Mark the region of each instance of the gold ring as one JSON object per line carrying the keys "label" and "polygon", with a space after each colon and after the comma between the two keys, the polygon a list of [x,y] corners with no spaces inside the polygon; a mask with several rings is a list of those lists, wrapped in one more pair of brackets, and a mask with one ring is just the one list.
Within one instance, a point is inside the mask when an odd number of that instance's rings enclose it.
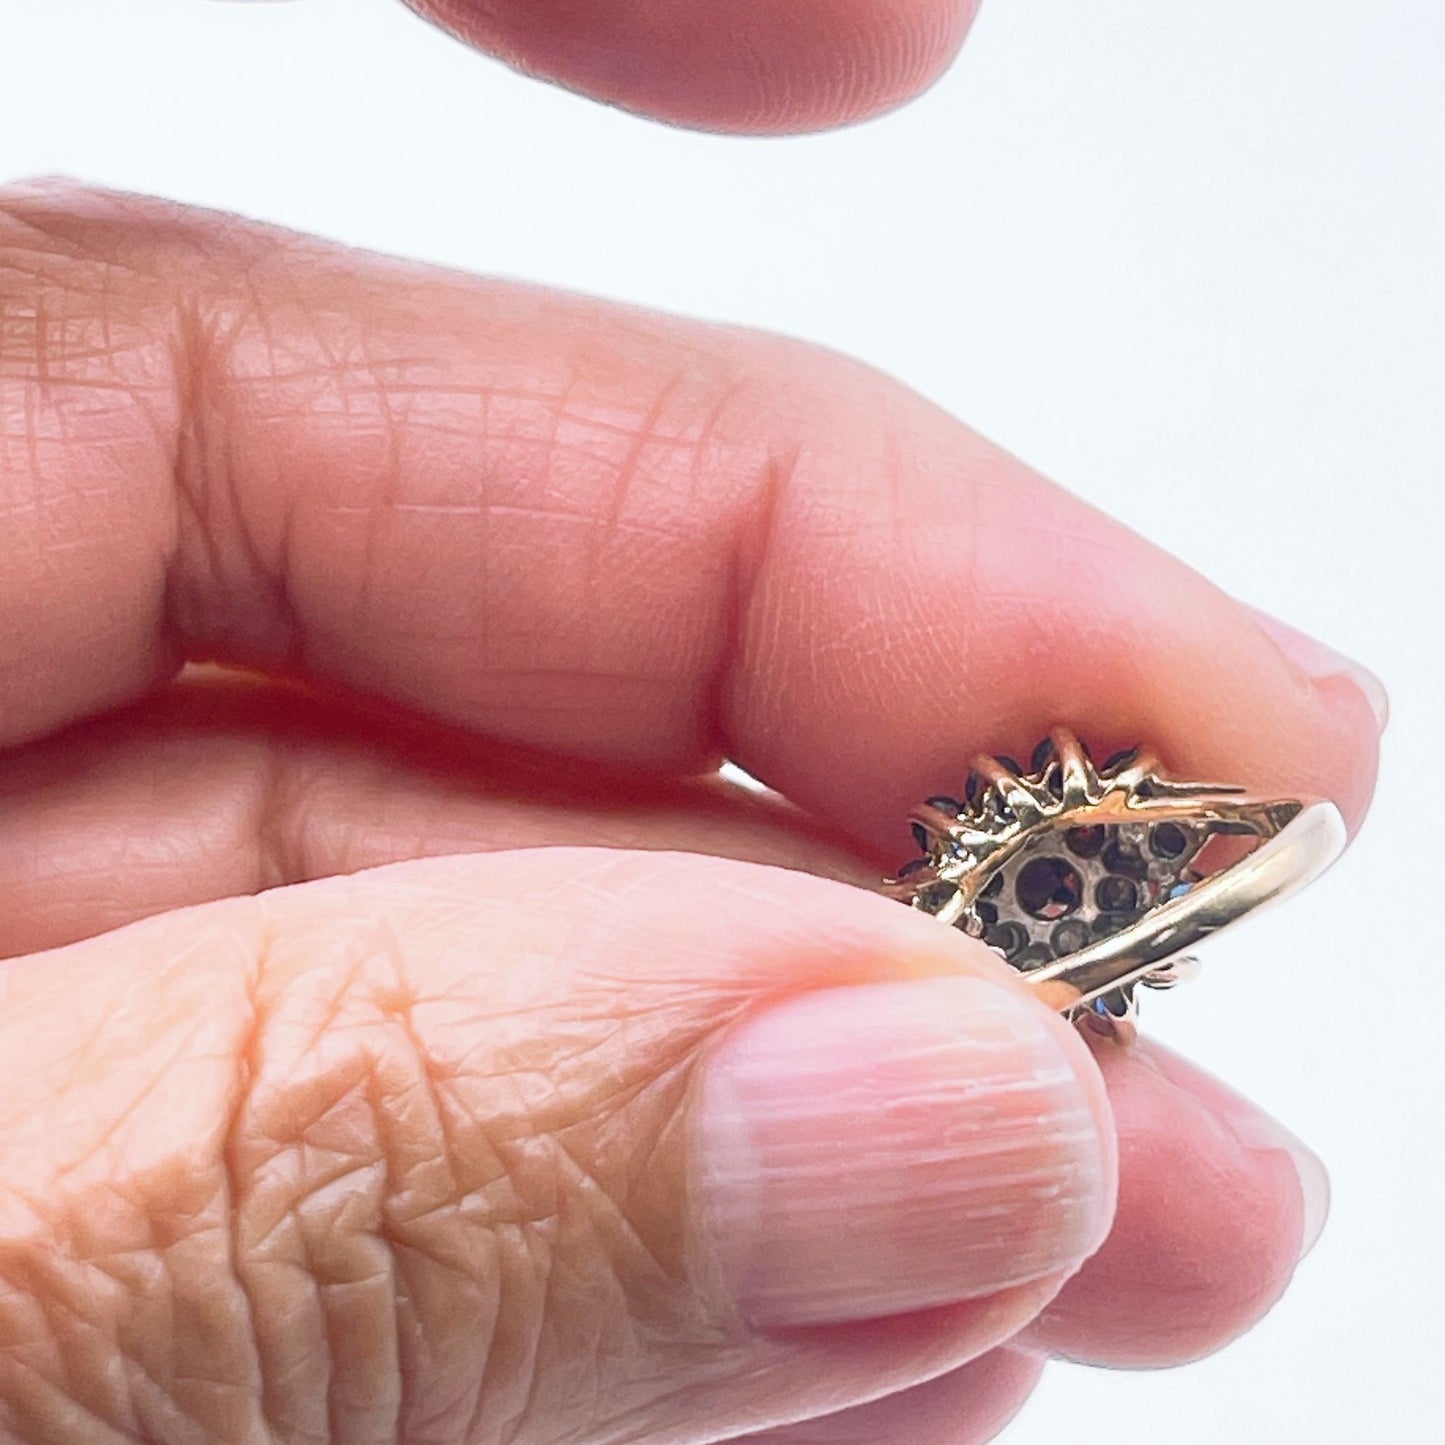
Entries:
{"label": "gold ring", "polygon": [[1004,957],[1054,1008],[1098,1031],[1127,1039],[1133,1036],[1137,985],[1167,989],[1191,974],[1196,963],[1185,951],[1253,910],[1312,881],[1338,857],[1346,841],[1345,821],[1333,803],[1315,798],[1262,798],[1233,785],[1173,781],[1155,757],[1137,748],[1113,756],[1099,768],[1073,733],[1059,726],[1034,750],[1028,772],[1008,756],[975,758],[961,797],[932,796],[909,816],[921,854],[883,883],[883,892],[983,941]]}

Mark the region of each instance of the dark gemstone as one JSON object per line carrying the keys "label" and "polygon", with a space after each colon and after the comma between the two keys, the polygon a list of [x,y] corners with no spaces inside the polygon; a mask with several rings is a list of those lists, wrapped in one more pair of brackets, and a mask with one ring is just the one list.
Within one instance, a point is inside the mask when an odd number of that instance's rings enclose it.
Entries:
{"label": "dark gemstone", "polygon": [[1014,759],[1006,755],[995,755],[995,760],[1012,774],[1016,776],[1021,775],[1022,771],[1020,764]]}
{"label": "dark gemstone", "polygon": [[1147,863],[1137,849],[1115,837],[1109,841],[1102,853],[1102,862],[1109,872],[1142,881],[1147,876]]}
{"label": "dark gemstone", "polygon": [[1065,843],[1070,852],[1081,858],[1092,858],[1097,856],[1104,847],[1107,837],[1107,829],[1101,825],[1069,829],[1065,834]]}
{"label": "dark gemstone", "polygon": [[912,859],[905,863],[898,871],[897,876],[901,878],[911,876],[930,866],[931,859],[926,857]]}
{"label": "dark gemstone", "polygon": [[1105,773],[1113,773],[1124,769],[1133,764],[1138,759],[1139,753],[1138,747],[1118,751],[1109,757],[1102,770]]}
{"label": "dark gemstone", "polygon": [[1296,817],[1302,809],[1303,805],[1296,801],[1269,804],[1266,812],[1275,828],[1281,829]]}
{"label": "dark gemstone", "polygon": [[1034,749],[1031,758],[1031,767],[1033,772],[1040,774],[1054,756],[1055,752],[1054,744],[1051,738],[1045,737]]}
{"label": "dark gemstone", "polygon": [[1062,765],[1051,767],[1048,771],[1045,778],[1045,784],[1049,793],[1057,800],[1062,801],[1064,796],[1064,778]]}
{"label": "dark gemstone", "polygon": [[961,806],[958,800],[944,795],[936,795],[926,799],[926,804],[944,813],[956,815],[961,812]]}
{"label": "dark gemstone", "polygon": [[1047,944],[1033,944],[1009,960],[1015,967],[1024,970],[1046,965],[1054,961],[1054,955]]}
{"label": "dark gemstone", "polygon": [[922,911],[935,914],[953,897],[957,890],[953,884],[946,881],[938,881],[921,887],[916,895],[917,907]]}
{"label": "dark gemstone", "polygon": [[1101,913],[1094,918],[1091,925],[1092,932],[1096,938],[1104,938],[1120,932],[1135,922],[1142,915],[1134,912],[1121,912],[1119,913]]}
{"label": "dark gemstone", "polygon": [[1132,911],[1138,906],[1138,892],[1136,883],[1127,877],[1107,876],[1098,882],[1095,889],[1095,903],[1102,912],[1115,913]]}
{"label": "dark gemstone", "polygon": [[1066,916],[1076,909],[1083,897],[1083,883],[1077,871],[1063,858],[1047,855],[1031,859],[1020,870],[1015,881],[1015,895],[1021,907],[1033,917],[1046,920],[1055,920]]}
{"label": "dark gemstone", "polygon": [[1163,822],[1155,826],[1150,832],[1150,845],[1154,853],[1161,858],[1174,859],[1183,855],[1189,846],[1189,836],[1182,827],[1172,822]]}
{"label": "dark gemstone", "polygon": [[1028,935],[1022,926],[1013,922],[1004,922],[988,930],[984,940],[992,947],[1000,951],[1010,962],[1028,944]]}
{"label": "dark gemstone", "polygon": [[1127,991],[1121,988],[1113,990],[1097,998],[1090,1006],[1096,1014],[1113,1018],[1124,1018],[1129,1010],[1129,997]]}
{"label": "dark gemstone", "polygon": [[973,911],[982,924],[986,927],[991,927],[998,922],[998,909],[994,903],[984,900],[977,900],[974,905]]}
{"label": "dark gemstone", "polygon": [[926,850],[929,848],[929,832],[921,823],[913,822],[910,827],[913,838],[919,847]]}
{"label": "dark gemstone", "polygon": [[985,785],[985,781],[981,775],[975,771],[970,771],[965,781],[964,795],[968,804],[972,805],[976,803]]}
{"label": "dark gemstone", "polygon": [[1079,951],[1088,945],[1091,940],[1090,930],[1087,924],[1079,919],[1066,919],[1055,927],[1051,934],[1050,941],[1056,955],[1061,956]]}
{"label": "dark gemstone", "polygon": [[1004,881],[1004,874],[1000,871],[994,874],[981,892],[980,897],[985,898],[994,898],[998,896],[1002,889]]}

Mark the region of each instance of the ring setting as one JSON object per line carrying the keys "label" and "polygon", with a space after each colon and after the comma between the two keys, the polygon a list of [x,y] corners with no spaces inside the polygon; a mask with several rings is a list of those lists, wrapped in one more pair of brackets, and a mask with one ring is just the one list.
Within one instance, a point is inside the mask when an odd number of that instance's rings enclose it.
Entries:
{"label": "ring setting", "polygon": [[1261,798],[1236,785],[1178,781],[1167,776],[1157,758],[1140,747],[1116,754],[1099,766],[1071,731],[1056,726],[1032,753],[1028,769],[1006,756],[975,757],[960,797],[935,795],[913,810],[909,821],[921,854],[883,883],[883,892],[990,945],[1052,1006],[1095,1031],[1128,1040],[1135,1032],[1138,987],[1169,988],[1192,974],[1197,963],[1187,952],[1211,934],[1318,876],[1343,850],[1346,825],[1332,802],[1304,797]]}

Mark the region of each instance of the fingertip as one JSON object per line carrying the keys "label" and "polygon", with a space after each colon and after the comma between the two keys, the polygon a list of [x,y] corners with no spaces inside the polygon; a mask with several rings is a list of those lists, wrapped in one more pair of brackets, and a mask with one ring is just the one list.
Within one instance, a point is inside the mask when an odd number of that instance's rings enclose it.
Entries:
{"label": "fingertip", "polygon": [[1389,696],[1384,682],[1368,667],[1313,636],[1260,609],[1244,604],[1244,612],[1267,641],[1270,649],[1314,699],[1319,715],[1327,720],[1342,742],[1342,759],[1349,765],[1337,769],[1333,792],[1327,793],[1340,807],[1352,835],[1358,831],[1369,808],[1375,785],[1381,737],[1388,725],[1390,712]]}
{"label": "fingertip", "polygon": [[[1149,1062],[1177,1091],[1198,1102],[1225,1125],[1244,1150],[1262,1160],[1272,1155],[1275,1167],[1281,1154],[1289,1160],[1298,1188],[1298,1209],[1289,1212],[1298,1220],[1298,1239],[1293,1251],[1295,1262],[1304,1258],[1314,1247],[1324,1229],[1330,1209],[1331,1188],[1327,1167],[1315,1152],[1282,1123],[1199,1066],[1155,1041],[1145,1040],[1139,1047]],[[1273,1171],[1277,1178],[1283,1173],[1276,1166]],[[1286,1183],[1282,1192],[1290,1193]]]}
{"label": "fingertip", "polygon": [[969,1363],[923,1383],[849,1409],[737,1440],[732,1445],[906,1445],[977,1445],[992,1439],[1014,1418],[1036,1386],[1044,1367],[1041,1358],[1005,1347],[989,1351]]}
{"label": "fingertip", "polygon": [[1317,1238],[1329,1201],[1322,1163],[1287,1130],[1224,1085],[1151,1040],[1131,1047],[1099,1044],[1097,1055],[1113,1101],[1120,1146],[1120,1199],[1111,1236],[1027,1332],[1027,1344],[1075,1361],[1128,1368],[1175,1366],[1211,1354],[1254,1325],[1282,1296],[1302,1255]]}
{"label": "fingertip", "polygon": [[784,6],[761,0],[676,0],[641,7],[626,0],[506,0],[485,5],[478,0],[406,0],[412,8],[454,34],[520,69],[610,104],[682,125],[727,132],[776,133],[818,130],[881,113],[917,94],[941,74],[961,46],[978,7],[978,0],[796,0]]}

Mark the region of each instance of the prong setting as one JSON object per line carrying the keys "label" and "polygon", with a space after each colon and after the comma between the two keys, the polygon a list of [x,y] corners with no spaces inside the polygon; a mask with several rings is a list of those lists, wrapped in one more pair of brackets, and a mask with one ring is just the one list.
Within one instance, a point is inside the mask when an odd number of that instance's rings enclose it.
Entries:
{"label": "prong setting", "polygon": [[[1300,878],[1318,871],[1338,852],[1344,831],[1333,806],[1294,799],[1253,799],[1239,786],[1180,782],[1163,775],[1157,758],[1140,747],[1113,754],[1101,768],[1071,730],[1057,726],[1031,751],[1029,772],[1006,756],[980,755],[969,768],[960,799],[936,794],[909,816],[923,854],[883,884],[883,891],[985,942],[1076,1021],[1123,1038],[1132,1035],[1137,985],[1168,989],[1193,972],[1194,960],[1173,955],[1220,926],[1220,896],[1237,912],[1292,885],[1290,878],[1276,879],[1277,859],[1265,884],[1240,890],[1200,889],[1201,908],[1195,910],[1188,897],[1214,875],[1195,866],[1210,840],[1221,835],[1251,835],[1257,845],[1282,833],[1307,807],[1311,813],[1310,838],[1298,861]],[[1222,873],[1242,868],[1237,851]]]}

